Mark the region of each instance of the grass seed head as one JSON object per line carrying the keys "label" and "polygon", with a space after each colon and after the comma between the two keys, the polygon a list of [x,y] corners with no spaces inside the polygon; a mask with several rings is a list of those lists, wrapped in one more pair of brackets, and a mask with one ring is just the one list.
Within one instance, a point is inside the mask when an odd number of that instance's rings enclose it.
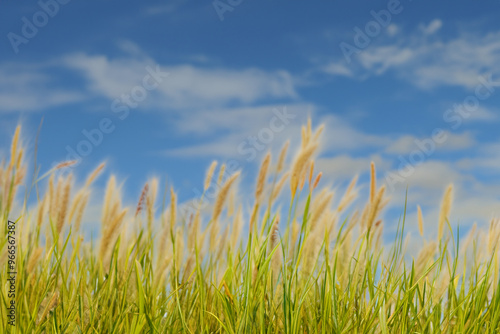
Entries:
{"label": "grass seed head", "polygon": [[207,171],[205,180],[204,185],[204,191],[206,191],[209,187],[214,173],[217,166],[217,161],[214,160],[209,167],[208,171]]}
{"label": "grass seed head", "polygon": [[445,224],[449,217],[453,200],[453,186],[451,183],[447,188],[443,197],[441,208],[439,216],[438,227],[438,240],[442,240]]}

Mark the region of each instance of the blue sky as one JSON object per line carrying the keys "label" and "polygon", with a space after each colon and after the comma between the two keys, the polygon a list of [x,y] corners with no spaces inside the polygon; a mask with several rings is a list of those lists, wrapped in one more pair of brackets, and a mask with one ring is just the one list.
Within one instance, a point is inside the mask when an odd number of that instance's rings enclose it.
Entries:
{"label": "blue sky", "polygon": [[[70,151],[89,152],[73,171],[82,177],[105,159],[108,175],[112,172],[126,182],[126,198],[135,202],[144,183],[150,176],[159,176],[177,189],[182,202],[191,199],[201,186],[205,170],[213,159],[237,161],[243,172],[242,197],[253,182],[259,163],[267,150],[277,152],[285,140],[292,137],[292,148],[298,145],[301,126],[311,114],[315,126],[326,123],[322,151],[316,166],[325,173],[324,183],[343,189],[355,173],[360,173],[362,184],[367,180],[370,160],[377,163],[380,183],[387,183],[393,200],[386,214],[390,222],[396,222],[403,209],[405,188],[409,185],[409,218],[414,220],[416,204],[421,204],[430,227],[436,222],[439,201],[447,184],[455,182],[456,196],[452,219],[468,227],[474,222],[485,225],[493,215],[500,216],[500,22],[500,1],[369,1],[276,2],[256,1],[151,1],[143,2],[43,0],[39,2],[3,1],[0,5],[0,154],[4,157],[16,124],[23,122],[25,140],[33,150],[36,131],[43,117],[37,158],[43,170],[67,158]],[[255,159],[248,159],[252,135],[258,139]],[[83,132],[94,134],[94,144],[81,144],[89,141]],[[280,123],[274,118],[289,114]],[[272,141],[266,139],[272,127]],[[106,178],[97,183],[98,191]]]}

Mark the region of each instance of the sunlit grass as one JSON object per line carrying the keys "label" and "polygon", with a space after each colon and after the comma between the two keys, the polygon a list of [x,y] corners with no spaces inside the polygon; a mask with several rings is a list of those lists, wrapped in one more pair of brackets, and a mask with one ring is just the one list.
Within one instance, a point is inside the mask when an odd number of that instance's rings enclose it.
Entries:
{"label": "sunlit grass", "polygon": [[[72,175],[56,176],[66,163],[40,177],[35,173],[33,185],[25,183],[27,168],[18,129],[12,143],[10,156],[0,170],[0,207],[4,234],[0,240],[2,273],[1,284],[0,332],[17,333],[402,333],[496,333],[500,331],[500,295],[498,289],[500,223],[492,220],[489,230],[481,231],[474,226],[466,240],[458,242],[459,231],[452,231],[448,220],[453,200],[451,184],[444,193],[437,229],[438,240],[422,240],[422,248],[413,261],[408,261],[405,228],[408,224],[417,225],[422,235],[425,226],[419,206],[417,222],[406,222],[406,204],[400,221],[383,222],[381,212],[387,204],[384,186],[377,187],[375,164],[371,166],[370,191],[366,205],[359,211],[349,207],[358,196],[355,176],[337,205],[333,206],[334,191],[321,186],[321,173],[315,173],[313,160],[318,149],[321,127],[313,131],[310,121],[302,130],[302,145],[291,163],[287,166],[288,142],[274,164],[270,154],[266,155],[260,168],[251,205],[237,196],[239,171],[228,175],[225,166],[218,167],[215,162],[209,167],[204,185],[205,192],[214,181],[218,183],[216,198],[210,202],[205,193],[199,201],[212,205],[211,210],[195,210],[186,216],[180,213],[174,188],[165,192],[165,200],[161,200],[158,180],[152,179],[145,186],[134,208],[122,204],[123,189],[114,176],[110,177],[103,197],[100,240],[85,240],[81,231],[89,199],[99,195],[92,191],[92,185],[105,166],[99,166],[78,189]],[[7,219],[16,219],[12,210],[16,203],[23,209],[16,225],[16,327],[9,326],[6,309],[11,301],[7,290]],[[398,229],[393,242],[388,245],[383,240],[383,224],[398,224]],[[36,206],[24,204],[19,189],[24,185],[38,198]]]}

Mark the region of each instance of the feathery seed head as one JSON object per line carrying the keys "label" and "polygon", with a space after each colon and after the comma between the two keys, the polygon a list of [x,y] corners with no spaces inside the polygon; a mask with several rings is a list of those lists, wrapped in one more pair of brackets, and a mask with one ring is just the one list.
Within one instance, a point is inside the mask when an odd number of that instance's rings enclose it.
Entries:
{"label": "feathery seed head", "polygon": [[215,170],[217,166],[217,161],[214,160],[211,164],[206,174],[206,176],[204,186],[204,191],[206,191],[209,187]]}
{"label": "feathery seed head", "polygon": [[232,184],[233,184],[240,174],[239,170],[229,178],[222,187],[218,195],[216,200],[212,217],[212,222],[213,222],[217,221],[222,211],[225,202],[229,192],[229,190]]}
{"label": "feathery seed head", "polygon": [[418,216],[418,222],[419,232],[422,237],[423,237],[424,232],[423,223],[423,218],[422,211],[420,205],[417,206]]}
{"label": "feathery seed head", "polygon": [[287,153],[290,143],[289,139],[288,141],[286,141],[280,153],[277,166],[277,174],[279,174],[283,169]]}
{"label": "feathery seed head", "polygon": [[267,177],[268,169],[270,164],[271,156],[270,152],[268,152],[265,157],[260,168],[259,174],[258,174],[256,191],[255,196],[257,202],[260,202],[262,193],[263,193]]}
{"label": "feathery seed head", "polygon": [[444,229],[446,222],[449,217],[453,200],[453,186],[451,183],[447,188],[443,197],[441,208],[439,216],[438,227],[438,240],[441,240],[443,236]]}

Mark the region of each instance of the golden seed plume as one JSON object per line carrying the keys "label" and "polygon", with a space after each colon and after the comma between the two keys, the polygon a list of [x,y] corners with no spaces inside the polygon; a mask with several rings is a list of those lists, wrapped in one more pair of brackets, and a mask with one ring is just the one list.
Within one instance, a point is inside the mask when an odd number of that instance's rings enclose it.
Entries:
{"label": "golden seed plume", "polygon": [[62,189],[63,183],[63,181],[61,177],[59,177],[57,183],[54,194],[54,199],[51,203],[50,212],[49,211],[50,216],[50,220],[51,219],[56,223],[57,223],[57,219],[59,207],[59,202],[61,198]]}
{"label": "golden seed plume", "polygon": [[111,175],[111,176],[107,184],[106,190],[105,193],[103,211],[102,221],[104,222],[108,221],[109,211],[110,213],[111,208],[111,204],[113,196],[116,186],[116,179],[114,175]]}
{"label": "golden seed plume", "polygon": [[314,191],[318,185],[322,177],[323,173],[321,171],[317,176],[313,184],[312,190],[313,189]]}
{"label": "golden seed plume", "polygon": [[417,280],[421,278],[422,274],[425,272],[428,267],[428,264],[432,262],[434,258],[437,248],[437,243],[433,241],[423,247],[420,251],[415,262],[415,276]]}
{"label": "golden seed plume", "polygon": [[64,225],[65,220],[69,203],[70,194],[71,186],[71,175],[70,175],[67,180],[62,194],[61,199],[58,215],[57,226],[57,230],[58,234],[60,234]]}
{"label": "golden seed plume", "polygon": [[222,284],[223,282],[224,291],[226,295],[229,299],[232,302],[230,303],[234,303],[234,299],[224,279],[223,281]]}
{"label": "golden seed plume", "polygon": [[193,267],[195,260],[195,255],[193,252],[188,258],[186,262],[182,279],[182,282],[187,282],[189,278],[193,271]]}
{"label": "golden seed plume", "polygon": [[222,211],[223,206],[225,202],[230,188],[240,174],[240,172],[237,172],[231,176],[225,183],[220,190],[216,200],[213,212],[212,219],[212,223],[218,220],[219,217]]}
{"label": "golden seed plume", "polygon": [[209,234],[209,247],[210,251],[213,251],[215,248],[216,242],[216,238],[218,234],[220,229],[220,225],[218,220],[216,220],[211,222]]}
{"label": "golden seed plume", "polygon": [[476,231],[477,227],[477,223],[475,221],[472,227],[466,237],[464,242],[462,244],[462,252],[465,253],[466,253],[470,244],[475,238]]}
{"label": "golden seed plume", "polygon": [[279,239],[278,231],[280,219],[279,213],[275,218],[273,224],[269,233],[270,233],[270,239],[269,248],[269,252],[270,252],[275,248],[278,243],[278,237]]}
{"label": "golden seed plume", "polygon": [[139,199],[138,204],[136,208],[135,216],[136,218],[143,209],[146,198],[149,189],[149,185],[147,182],[144,186]]}
{"label": "golden seed plume", "polygon": [[50,311],[51,311],[58,305],[59,301],[59,294],[56,290],[52,296],[48,303],[46,305],[42,313],[40,314],[39,312],[39,315],[37,323],[40,324],[45,321],[46,317],[48,316]]}
{"label": "golden seed plume", "polygon": [[281,192],[282,189],[289,176],[290,172],[286,172],[280,179],[276,185],[273,190],[272,197],[272,203],[278,197]]}
{"label": "golden seed plume", "polygon": [[307,122],[307,133],[308,137],[310,137],[312,133],[312,120],[310,116],[309,115]]}
{"label": "golden seed plume", "polygon": [[182,264],[184,257],[184,239],[182,231],[180,227],[176,229],[175,236],[175,264],[177,268],[178,271]]}
{"label": "golden seed plume", "polygon": [[201,222],[201,220],[200,211],[198,210],[193,220],[193,222],[190,228],[190,230],[188,238],[188,249],[190,250],[194,250],[195,248],[200,228]]}
{"label": "golden seed plume", "polygon": [[488,253],[490,258],[496,250],[497,248],[500,237],[500,220],[496,219],[492,219],[490,223],[490,226],[488,234]]}
{"label": "golden seed plume", "polygon": [[11,164],[13,164],[16,156],[17,155],[17,151],[20,133],[21,126],[19,124],[16,128],[13,138],[11,146]]}
{"label": "golden seed plume", "polygon": [[418,222],[419,232],[422,237],[423,237],[424,232],[424,228],[422,211],[420,205],[417,206],[418,216]]}
{"label": "golden seed plume", "polygon": [[23,148],[21,147],[18,155],[16,161],[16,169],[19,169],[20,165],[21,165],[22,159],[24,152]]}
{"label": "golden seed plume", "polygon": [[302,126],[301,131],[302,142],[301,143],[301,148],[303,149],[307,146],[308,140],[306,129],[304,126]]}
{"label": "golden seed plume", "polygon": [[296,245],[300,231],[300,226],[295,219],[294,220],[291,227],[292,229],[290,244],[289,253],[289,258],[292,258],[294,255]]}
{"label": "golden seed plume", "polygon": [[222,183],[226,167],[226,164],[223,164],[221,167],[219,172],[217,184],[220,185]]}
{"label": "golden seed plume", "polygon": [[256,220],[258,215],[259,210],[259,206],[258,203],[255,203],[253,208],[250,220],[250,224],[249,233],[251,233],[253,232],[253,228],[255,225]]}
{"label": "golden seed plume", "polygon": [[171,196],[170,215],[170,225],[172,229],[175,227],[177,218],[177,197],[173,189],[173,187],[171,187],[170,194],[171,192]]}
{"label": "golden seed plume", "polygon": [[321,124],[316,131],[316,133],[315,133],[313,138],[313,142],[315,142],[319,140],[319,137],[322,133],[325,127],[325,125],[323,124]]}
{"label": "golden seed plume", "polygon": [[[268,253],[270,253],[278,246],[279,242],[279,238],[278,231],[280,219],[279,214],[275,217],[275,220],[270,232],[270,241],[269,246]],[[281,253],[281,249],[277,248],[274,253],[271,260],[271,270],[274,277],[275,282],[277,278],[277,273],[280,271],[282,254]]]}
{"label": "golden seed plume", "polygon": [[311,228],[314,229],[318,224],[322,216],[327,210],[328,207],[333,199],[334,193],[332,192],[326,192],[325,194],[320,196],[317,200],[318,201],[318,205],[316,206],[311,214],[311,218],[310,220],[311,224]]}
{"label": "golden seed plume", "polygon": [[443,236],[444,229],[446,222],[449,217],[453,200],[453,186],[451,183],[447,188],[443,197],[441,208],[439,216],[438,227],[438,240],[441,240]]}
{"label": "golden seed plume", "polygon": [[164,225],[163,223],[160,239],[159,245],[158,252],[160,256],[164,256],[167,252],[168,246],[170,241],[171,243],[171,238],[169,238],[171,231],[169,223],[169,209],[168,209],[162,214],[165,218]]}
{"label": "golden seed plume", "polygon": [[290,188],[292,192],[292,201],[295,197],[295,193],[297,192],[297,188],[299,185],[299,181],[296,175],[292,175],[292,177],[290,181]]}
{"label": "golden seed plume", "polygon": [[350,193],[354,188],[356,184],[358,179],[358,175],[356,175],[352,180],[348,187],[346,191],[346,193]]}
{"label": "golden seed plume", "polygon": [[159,183],[157,178],[152,178],[150,182],[149,181],[150,186],[148,190],[146,201],[147,207],[147,216],[148,226],[151,227],[152,221],[153,223],[155,213],[154,211],[154,207],[156,202],[156,198],[158,189],[158,183]]}
{"label": "golden seed plume", "polygon": [[235,188],[231,188],[229,195],[228,203],[227,216],[227,217],[231,217],[234,213],[236,197],[236,192]]}
{"label": "golden seed plume", "polygon": [[77,232],[80,228],[86,206],[88,202],[89,197],[89,193],[87,191],[83,197],[83,198],[80,203],[78,210],[76,214],[75,225],[75,229]]}
{"label": "golden seed plume", "polygon": [[40,228],[43,222],[43,219],[46,211],[47,195],[45,195],[41,203],[39,203],[39,205],[37,215],[37,227]]}
{"label": "golden seed plume", "polygon": [[86,190],[85,188],[78,191],[78,192],[72,202],[69,212],[68,218],[68,222],[70,223],[72,222],[75,215],[80,202],[82,199]]}
{"label": "golden seed plume", "polygon": [[370,195],[370,203],[373,203],[374,199],[375,201],[376,185],[376,173],[375,164],[372,160],[371,165],[371,170]]}
{"label": "golden seed plume", "polygon": [[206,191],[209,187],[214,173],[218,163],[214,160],[211,164],[206,174],[206,176],[204,184],[204,190]]}
{"label": "golden seed plume", "polygon": [[312,181],[314,170],[314,166],[315,164],[313,159],[310,164],[309,177],[308,179],[309,183],[310,188],[312,185]]}
{"label": "golden seed plume", "polygon": [[298,155],[292,167],[291,171],[291,186],[292,198],[294,197],[303,171],[309,160],[312,156],[316,150],[318,146],[317,144],[313,144],[301,150]]}
{"label": "golden seed plume", "polygon": [[101,261],[105,262],[107,255],[109,247],[115,242],[114,237],[125,216],[127,212],[127,209],[123,209],[120,213],[114,216],[111,221],[107,224],[102,232],[102,236],[99,254]]}
{"label": "golden seed plume", "polygon": [[55,170],[57,170],[71,166],[77,163],[77,160],[71,160],[69,161],[65,161],[58,164],[54,169]]}
{"label": "golden seed plume", "polygon": [[280,153],[279,157],[276,171],[278,175],[283,169],[287,153],[290,143],[289,139],[284,145]]}
{"label": "golden seed plume", "polygon": [[267,175],[271,159],[271,155],[269,151],[265,157],[261,165],[257,180],[257,185],[255,194],[255,198],[257,202],[260,202],[262,193],[263,193],[267,178]]}
{"label": "golden seed plume", "polygon": [[54,201],[55,203],[54,184],[54,174],[52,174],[49,179],[49,186],[48,193],[49,197],[48,202],[48,209],[49,215],[51,215],[53,211]]}
{"label": "golden seed plume", "polygon": [[[16,186],[21,185],[24,179],[26,172],[26,168],[22,167],[20,169],[19,167],[15,177],[14,182],[14,186]],[[11,203],[13,199],[13,195],[11,198]]]}
{"label": "golden seed plume", "polygon": [[89,176],[86,181],[85,186],[86,187],[90,186],[99,175],[101,172],[105,167],[105,163],[101,163]]}
{"label": "golden seed plume", "polygon": [[241,231],[243,223],[243,216],[241,206],[239,206],[236,214],[234,220],[231,237],[231,246],[234,250],[235,249],[240,236]]}
{"label": "golden seed plume", "polygon": [[380,206],[385,190],[385,185],[380,188],[380,189],[375,198],[370,208],[367,224],[367,228],[370,229],[378,214],[380,210]]}
{"label": "golden seed plume", "polygon": [[358,178],[357,174],[351,182],[348,187],[338,206],[337,211],[339,213],[343,211],[352,201],[356,199],[357,195],[357,192],[353,190],[355,186]]}
{"label": "golden seed plume", "polygon": [[219,240],[219,247],[217,253],[216,251],[216,255],[215,259],[217,263],[219,261],[224,250],[227,246],[227,240],[229,231],[229,227],[228,229],[227,225],[222,236]]}
{"label": "golden seed plume", "polygon": [[300,177],[299,191],[300,190],[301,192],[304,187],[306,179],[307,172],[308,172],[307,168],[304,168]]}

